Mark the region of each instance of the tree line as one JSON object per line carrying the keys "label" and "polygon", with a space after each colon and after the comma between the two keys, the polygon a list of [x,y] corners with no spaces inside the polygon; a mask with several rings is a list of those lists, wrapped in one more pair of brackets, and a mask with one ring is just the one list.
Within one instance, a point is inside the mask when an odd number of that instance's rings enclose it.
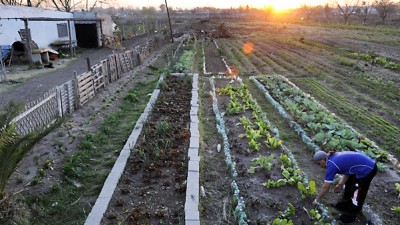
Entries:
{"label": "tree line", "polygon": [[[289,12],[285,15],[301,15],[301,19],[307,22],[314,18],[319,18],[323,15],[326,21],[330,21],[335,17],[342,17],[344,24],[349,24],[353,17],[357,17],[362,20],[362,24],[366,24],[371,17],[379,17],[384,25],[388,19],[397,15],[400,13],[400,1],[386,0],[343,0],[339,1],[331,0],[327,0],[324,5],[312,6],[304,3],[300,7]],[[53,8],[59,11],[69,12],[76,11],[93,11],[107,13],[111,15],[124,15],[151,14],[155,15],[158,11],[163,13],[167,10],[165,4],[155,7],[145,7],[133,9],[126,7],[121,7],[117,8],[113,6],[117,0],[96,0],[92,1],[86,0],[75,1],[71,0],[0,0],[0,4],[32,7]],[[265,6],[261,9],[251,8],[247,5],[236,8],[224,9],[219,9],[211,7],[199,7],[192,9],[184,9],[177,7],[169,7],[172,14],[179,12],[185,12],[188,14],[193,14],[197,11],[207,11],[211,14],[218,14],[223,15],[235,13],[246,16],[253,15],[260,15],[266,19],[270,18],[275,12],[273,6]]]}

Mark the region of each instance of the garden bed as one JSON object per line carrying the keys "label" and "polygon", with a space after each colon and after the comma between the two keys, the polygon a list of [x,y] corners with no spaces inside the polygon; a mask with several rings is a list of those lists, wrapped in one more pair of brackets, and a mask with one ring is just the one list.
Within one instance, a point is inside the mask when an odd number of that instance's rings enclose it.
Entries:
{"label": "garden bed", "polygon": [[[310,150],[314,152],[320,149],[334,149],[338,151],[348,150],[363,151],[378,162],[378,166],[381,171],[374,180],[374,184],[372,184],[369,196],[371,205],[364,207],[363,211],[368,219],[375,220],[374,222],[382,221],[390,221],[395,218],[389,213],[393,206],[397,206],[396,189],[395,183],[399,180],[399,176],[391,171],[396,171],[396,167],[387,161],[394,162],[398,161],[393,156],[382,150],[372,142],[347,125],[342,123],[336,116],[328,111],[309,95],[304,93],[286,79],[280,76],[263,76],[253,80],[262,91],[267,99],[277,108],[282,116],[301,137]],[[380,204],[378,199],[387,199],[386,204]],[[381,219],[377,219],[378,213]],[[381,191],[384,185],[384,192]]]}
{"label": "garden bed", "polygon": [[[233,89],[237,94],[230,93],[230,97],[226,95],[227,88],[231,90],[232,85],[228,85],[228,79],[215,80],[217,90],[225,95],[219,95],[216,99],[217,106],[223,113],[223,121],[217,122],[226,125],[227,142],[222,146],[226,156],[226,161],[231,170],[233,207],[235,208],[234,215],[239,224],[244,221],[250,224],[265,224],[288,220],[292,220],[294,224],[305,224],[323,219],[321,218],[316,219],[306,213],[315,208],[311,204],[315,193],[302,195],[298,189],[298,183],[304,184],[305,187],[309,187],[309,182],[307,177],[303,175],[296,161],[290,151],[281,144],[282,142],[279,138],[279,131],[270,124],[262,110],[249,94],[246,86],[236,85]],[[325,212],[324,220],[331,220]]]}
{"label": "garden bed", "polygon": [[207,73],[217,74],[220,73],[225,73],[226,69],[225,65],[222,60],[221,58],[222,54],[221,50],[218,48],[216,48],[215,44],[212,39],[205,39],[203,42],[204,53],[205,59],[205,69]]}
{"label": "garden bed", "polygon": [[187,151],[189,147],[190,132],[189,127],[190,122],[191,76],[180,77],[168,76],[162,86],[159,98],[155,104],[149,120],[145,124],[136,146],[128,160],[125,170],[115,191],[113,198],[105,215],[102,224],[182,224],[184,220],[184,209],[186,188],[187,166]]}

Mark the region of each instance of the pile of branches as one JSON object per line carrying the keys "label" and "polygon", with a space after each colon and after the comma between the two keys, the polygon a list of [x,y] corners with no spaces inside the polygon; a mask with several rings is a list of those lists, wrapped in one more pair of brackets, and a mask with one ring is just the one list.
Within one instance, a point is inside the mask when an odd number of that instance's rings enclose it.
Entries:
{"label": "pile of branches", "polygon": [[212,33],[212,37],[215,38],[228,38],[232,37],[232,35],[229,31],[225,26],[225,23],[221,23],[223,24],[219,25],[215,32]]}

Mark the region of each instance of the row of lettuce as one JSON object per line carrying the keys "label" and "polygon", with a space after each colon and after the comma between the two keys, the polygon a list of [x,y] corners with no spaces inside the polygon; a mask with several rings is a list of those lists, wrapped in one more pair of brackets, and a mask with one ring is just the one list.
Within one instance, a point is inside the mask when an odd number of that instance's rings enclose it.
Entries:
{"label": "row of lettuce", "polygon": [[[332,150],[341,151],[346,150],[361,151],[377,161],[381,170],[386,166],[382,162],[387,162],[390,156],[386,151],[381,149],[373,142],[342,121],[318,102],[312,97],[304,92],[288,80],[280,75],[274,75],[270,76],[263,76],[251,78],[258,88],[275,101],[274,104],[277,108],[283,107],[284,111],[288,111],[291,115],[282,115],[290,120],[290,124],[296,122],[312,139],[310,140],[324,150]],[[315,148],[312,150],[320,150]]]}
{"label": "row of lettuce", "polygon": [[[239,115],[240,117],[238,125],[242,125],[245,131],[239,138],[246,138],[248,145],[250,151],[263,153],[252,159],[252,165],[247,169],[247,173],[253,174],[257,171],[268,170],[272,169],[275,156],[272,152],[267,150],[278,149],[281,151],[278,161],[280,164],[281,178],[276,180],[270,179],[261,184],[267,188],[278,188],[284,185],[296,185],[302,198],[306,201],[310,201],[316,192],[315,181],[308,181],[308,177],[301,171],[293,155],[284,145],[279,137],[279,132],[277,128],[272,126],[267,117],[260,107],[250,94],[246,85],[236,83],[236,85],[230,83],[224,88],[217,89],[218,94],[229,96],[229,102],[226,111],[227,115]],[[232,189],[235,208],[234,214],[238,224],[247,224],[248,218],[246,211],[245,201],[241,195],[237,182],[240,178],[237,173],[235,160],[230,151],[224,118],[219,109],[214,84],[214,80],[210,79],[212,90],[214,112],[216,116],[217,128],[222,137],[224,143],[223,147],[227,163],[230,168],[233,180],[232,185]],[[317,207],[309,210],[304,208],[313,224],[329,224],[336,222],[330,218],[327,209],[322,204]],[[273,219],[273,224],[293,224],[291,218],[295,216],[295,209],[289,201],[287,210],[279,212],[277,218]],[[246,111],[251,111],[251,118],[244,116]]]}
{"label": "row of lettuce", "polygon": [[[321,150],[329,150],[342,151],[346,150],[359,151],[363,152],[367,155],[374,159],[377,163],[379,170],[383,171],[386,169],[388,160],[398,161],[391,154],[379,148],[375,143],[358,132],[324,107],[310,95],[304,92],[286,78],[280,75],[272,75],[268,76],[259,76],[250,78],[257,87],[261,90],[272,105],[278,110],[281,115],[300,136],[309,149],[315,152]],[[395,215],[400,215],[400,206],[394,206],[391,208]],[[377,221],[381,221],[377,215],[371,211],[369,212]],[[400,186],[396,184],[397,191],[400,192]]]}

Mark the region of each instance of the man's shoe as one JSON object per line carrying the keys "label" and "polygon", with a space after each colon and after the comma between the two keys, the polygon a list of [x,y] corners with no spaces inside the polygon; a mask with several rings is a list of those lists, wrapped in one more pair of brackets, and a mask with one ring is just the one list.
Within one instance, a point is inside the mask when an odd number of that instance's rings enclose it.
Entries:
{"label": "man's shoe", "polygon": [[341,211],[345,211],[347,210],[349,206],[349,202],[345,201],[341,201],[337,203],[334,205],[335,208]]}
{"label": "man's shoe", "polygon": [[349,206],[350,206],[351,202],[350,200],[342,200],[340,201],[334,205],[335,208],[341,211],[345,211],[348,210]]}
{"label": "man's shoe", "polygon": [[357,217],[357,213],[343,213],[340,217],[340,221],[344,223],[350,223],[354,221],[355,221],[356,217]]}

